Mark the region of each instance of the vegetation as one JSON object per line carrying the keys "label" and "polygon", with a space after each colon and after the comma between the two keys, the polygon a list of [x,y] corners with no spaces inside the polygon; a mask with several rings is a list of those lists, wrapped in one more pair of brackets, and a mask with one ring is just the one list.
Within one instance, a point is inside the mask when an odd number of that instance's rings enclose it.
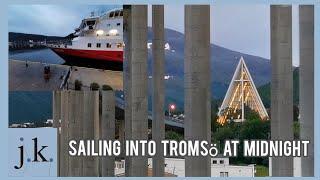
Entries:
{"label": "vegetation", "polygon": [[264,177],[269,176],[269,171],[268,167],[260,165],[256,165],[256,170],[255,177]]}
{"label": "vegetation", "polygon": [[105,91],[113,90],[113,88],[111,86],[107,85],[102,85],[102,90]]}
{"label": "vegetation", "polygon": [[294,121],[293,125],[294,139],[299,139],[300,137],[300,125],[298,121]]}
{"label": "vegetation", "polygon": [[269,139],[270,135],[270,121],[261,120],[257,112],[254,111],[247,107],[245,108],[246,120],[242,123],[236,123],[232,121],[228,122],[222,126],[218,124],[215,124],[216,128],[212,133],[212,137],[213,143],[216,143],[220,153],[223,151],[224,145],[225,140],[238,139],[240,142],[238,150],[238,156],[230,158],[230,162],[234,164],[257,164],[267,166],[268,164],[268,158],[264,157],[254,157],[250,158],[246,157],[243,157],[243,140],[260,139]]}
{"label": "vegetation", "polygon": [[79,80],[75,80],[74,85],[75,90],[79,90],[79,92],[82,88],[82,82]]}
{"label": "vegetation", "polygon": [[165,139],[170,140],[174,140],[179,141],[183,140],[184,137],[182,137],[184,136],[174,131],[166,131],[165,134]]}
{"label": "vegetation", "polygon": [[100,87],[98,83],[93,82],[93,83],[90,84],[90,88],[92,91],[96,91],[100,89]]}

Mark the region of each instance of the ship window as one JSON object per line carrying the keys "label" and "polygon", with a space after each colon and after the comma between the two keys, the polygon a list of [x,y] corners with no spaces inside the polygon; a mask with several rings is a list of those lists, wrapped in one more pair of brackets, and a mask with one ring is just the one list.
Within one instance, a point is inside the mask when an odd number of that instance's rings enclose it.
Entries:
{"label": "ship window", "polygon": [[107,27],[110,27],[111,24],[109,24],[111,23],[107,24]]}
{"label": "ship window", "polygon": [[114,16],[114,11],[110,12],[109,16],[110,18]]}
{"label": "ship window", "polygon": [[111,48],[111,44],[109,43],[107,43],[106,46],[107,48]]}
{"label": "ship window", "polygon": [[101,46],[101,43],[97,43],[96,46],[98,48],[102,47]]}
{"label": "ship window", "polygon": [[120,16],[123,16],[123,11],[120,11]]}
{"label": "ship window", "polygon": [[86,46],[91,47],[91,43],[87,43],[89,44]]}
{"label": "ship window", "polygon": [[115,17],[119,16],[119,11],[116,11],[115,13]]}
{"label": "ship window", "polygon": [[95,23],[94,19],[93,21],[88,21],[85,23],[89,26],[91,26],[95,24]]}
{"label": "ship window", "polygon": [[120,26],[121,24],[122,23],[117,23],[117,26]]}
{"label": "ship window", "polygon": [[220,164],[224,164],[224,161],[222,160],[220,160]]}

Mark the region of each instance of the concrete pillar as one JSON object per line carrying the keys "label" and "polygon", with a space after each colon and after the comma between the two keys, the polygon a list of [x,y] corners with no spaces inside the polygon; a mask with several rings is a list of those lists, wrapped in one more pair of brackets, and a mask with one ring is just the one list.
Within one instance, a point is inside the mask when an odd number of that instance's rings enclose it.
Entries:
{"label": "concrete pillar", "polygon": [[300,69],[299,73],[300,77],[300,96],[300,139],[305,140],[309,140],[310,142],[308,150],[308,157],[301,157],[301,170],[302,176],[314,176],[314,5],[299,5],[299,22],[300,44]]}
{"label": "concrete pillar", "polygon": [[[82,124],[83,128],[83,140],[89,140],[98,139],[99,135],[99,92],[97,91],[84,91],[83,108],[83,120]],[[82,157],[83,169],[83,176],[98,176],[99,174],[99,157],[87,156],[86,157]],[[97,145],[97,143],[94,144]]]}
{"label": "concrete pillar", "polygon": [[[185,103],[184,107],[185,113],[185,140],[205,140],[211,143],[211,119],[210,121],[211,113],[210,72],[210,5],[185,5],[185,60],[184,64],[185,82]],[[185,176],[210,176],[211,172],[210,161],[210,156],[205,157],[185,157]]]}
{"label": "concrete pillar", "polygon": [[60,127],[60,122],[59,122],[61,118],[61,91],[53,91],[53,127],[56,128]]}
{"label": "concrete pillar", "polygon": [[[126,5],[124,8],[124,41],[125,45],[124,74],[123,78],[124,84],[125,106],[125,118],[126,140],[147,140],[148,136],[147,135],[148,124],[147,109],[147,5],[131,5],[133,6]],[[138,156],[140,157],[126,157],[126,176],[147,176],[147,157]]]}
{"label": "concrete pillar", "polygon": [[152,167],[153,169],[153,176],[164,176],[164,165],[163,148],[161,142],[165,137],[164,111],[164,64],[165,60],[164,43],[164,5],[152,5],[152,26],[153,30],[152,53],[153,57],[152,70],[152,83],[153,87],[152,92],[152,139],[156,142],[157,146],[156,152],[158,153],[153,157]]}
{"label": "concrete pillar", "polygon": [[[83,95],[84,97],[83,91],[69,91],[68,109],[69,117],[69,129],[68,127],[69,135],[69,142],[70,140],[74,140],[78,141],[83,139],[82,133],[83,131]],[[69,156],[69,169],[68,176],[72,176],[70,177],[76,176],[80,177],[83,176],[83,168],[82,170],[83,164],[82,157],[80,156]]]}
{"label": "concrete pillar", "polygon": [[68,149],[68,142],[69,134],[68,127],[69,129],[68,114],[68,110],[69,112],[68,105],[69,98],[68,93],[70,92],[66,91],[61,91],[61,126],[60,145],[60,154],[59,158],[60,162],[60,176],[63,177],[68,176],[68,171],[69,167],[68,164],[69,160]]}
{"label": "concrete pillar", "polygon": [[[121,145],[124,145],[125,139],[125,122],[124,120],[120,120],[118,121],[119,125],[119,130],[118,134],[119,136],[118,140],[121,142]],[[121,158],[125,157],[125,148],[122,147],[121,150]]]}
{"label": "concrete pillar", "polygon": [[[115,139],[115,96],[113,90],[108,90],[110,91],[102,91],[101,94],[102,101],[101,102],[101,122],[100,120],[101,127],[100,125],[101,134],[100,139],[114,141]],[[114,156],[106,156],[100,158],[101,162],[101,176],[105,177],[106,176],[115,176],[114,172],[115,158]]]}
{"label": "concrete pillar", "polygon": [[[271,29],[271,64],[272,70],[271,93],[271,140],[293,140],[293,90],[292,55],[292,10],[290,5],[271,5],[270,19]],[[272,176],[293,176],[293,157],[274,157],[272,160]]]}
{"label": "concrete pillar", "polygon": [[[68,131],[68,135],[67,142],[63,142],[68,146],[69,141],[79,137],[78,136],[79,126],[78,128],[79,123],[77,123],[77,119],[75,117],[76,107],[77,109],[78,103],[77,105],[75,104],[76,102],[75,92],[73,91],[67,91],[66,94],[68,101],[64,102],[66,103],[65,106],[68,110],[66,113],[66,116],[68,120],[68,128],[64,130]],[[68,155],[68,160],[66,166],[68,166],[68,169],[67,176],[79,176],[80,170],[79,158],[78,160],[76,156],[70,156],[69,157],[68,150],[64,152],[62,152]]]}
{"label": "concrete pillar", "polygon": [[[53,91],[53,109],[52,113],[53,119],[53,128],[57,128],[57,156],[59,159],[60,155],[60,128],[61,110],[61,91]],[[60,176],[60,161],[58,158],[57,167],[57,175]]]}

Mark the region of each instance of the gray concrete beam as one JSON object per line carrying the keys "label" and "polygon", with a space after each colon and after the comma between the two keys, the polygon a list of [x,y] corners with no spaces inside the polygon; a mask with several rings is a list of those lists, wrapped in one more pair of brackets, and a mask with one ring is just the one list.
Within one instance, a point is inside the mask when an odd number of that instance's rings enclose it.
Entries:
{"label": "gray concrete beam", "polygon": [[152,166],[153,172],[153,176],[164,176],[164,163],[163,148],[161,142],[165,138],[164,109],[164,64],[165,60],[164,43],[164,5],[152,5],[152,26],[153,30],[152,53],[153,57],[152,70],[152,116],[153,119],[152,124],[152,139],[156,142],[157,146],[156,150],[157,154],[153,158]]}
{"label": "gray concrete beam", "polygon": [[299,70],[300,79],[299,84],[300,82],[300,107],[300,139],[305,140],[309,140],[310,142],[308,150],[308,157],[301,157],[301,172],[302,176],[314,176],[314,5],[299,5],[299,22],[300,44],[300,72]]}
{"label": "gray concrete beam", "polygon": [[[53,122],[53,128],[57,128],[57,157],[60,157],[60,130],[61,124],[60,126],[61,112],[61,91],[53,91],[53,108],[52,112]],[[57,165],[57,175],[60,176],[60,160],[58,160]]]}
{"label": "gray concrete beam", "polygon": [[[210,78],[210,5],[185,5],[185,60],[184,64],[185,82],[185,103],[184,107],[185,115],[185,140],[205,140],[211,143],[211,107]],[[210,157],[208,156],[206,157],[185,157],[185,176],[211,176]]]}
{"label": "gray concrete beam", "polygon": [[69,98],[68,91],[61,91],[61,126],[60,145],[60,158],[59,156],[60,164],[60,176],[64,177],[67,176],[68,176],[68,172],[69,166],[68,167],[69,158],[68,152],[68,148],[69,130],[68,132],[69,124],[69,119],[68,121],[69,116],[68,115],[69,111],[68,107],[69,108],[68,104]]}
{"label": "gray concrete beam", "polygon": [[[97,91],[84,91],[83,108],[83,116],[82,120],[83,132],[83,140],[91,140],[95,139],[96,140],[98,139],[99,129],[99,92]],[[83,176],[95,176],[93,177],[99,176],[99,158],[97,157],[88,156],[86,157],[82,157],[83,169]],[[94,144],[97,145],[97,143]]]}
{"label": "gray concrete beam", "polygon": [[[147,45],[147,5],[133,5],[131,6],[124,6],[124,41],[125,45],[124,74],[124,84],[125,106],[125,118],[126,140],[148,140],[147,128],[148,130],[147,105]],[[137,156],[139,157],[126,157],[126,176],[147,176],[147,157]]]}
{"label": "gray concrete beam", "polygon": [[[69,129],[68,127],[69,133],[69,141],[74,140],[78,141],[83,139],[82,133],[83,131],[83,122],[82,124],[83,118],[83,99],[84,95],[83,91],[69,91],[69,99],[68,103],[69,107]],[[69,171],[68,176],[76,176],[80,177],[83,176],[83,168],[82,170],[83,164],[82,157],[76,156],[69,156]]]}
{"label": "gray concrete beam", "polygon": [[[110,91],[102,91],[101,94],[102,101],[101,102],[101,122],[100,120],[101,127],[100,125],[101,134],[100,139],[114,141],[115,139],[115,97],[114,93],[111,89]],[[105,177],[106,176],[115,176],[114,172],[115,158],[114,156],[106,156],[100,158],[101,164],[101,176]]]}
{"label": "gray concrete beam", "polygon": [[[270,12],[271,38],[271,64],[272,70],[271,93],[271,140],[293,140],[293,94],[292,59],[292,9],[290,5],[271,5]],[[272,176],[293,176],[293,157],[274,157],[272,160]]]}

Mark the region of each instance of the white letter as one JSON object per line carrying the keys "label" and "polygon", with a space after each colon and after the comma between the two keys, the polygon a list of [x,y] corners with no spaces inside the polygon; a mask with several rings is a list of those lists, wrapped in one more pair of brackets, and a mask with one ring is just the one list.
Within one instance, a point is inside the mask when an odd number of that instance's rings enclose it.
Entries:
{"label": "white letter", "polygon": [[75,140],[71,140],[70,142],[69,140],[69,147],[74,151],[70,151],[69,149],[69,155],[74,156],[77,154],[76,148],[73,147],[73,144],[77,145],[75,144],[77,144]]}
{"label": "white letter", "polygon": [[255,156],[255,141],[250,141],[250,145],[249,146],[249,141],[244,141],[244,156]]}

